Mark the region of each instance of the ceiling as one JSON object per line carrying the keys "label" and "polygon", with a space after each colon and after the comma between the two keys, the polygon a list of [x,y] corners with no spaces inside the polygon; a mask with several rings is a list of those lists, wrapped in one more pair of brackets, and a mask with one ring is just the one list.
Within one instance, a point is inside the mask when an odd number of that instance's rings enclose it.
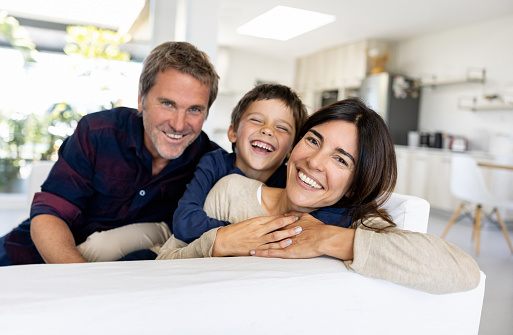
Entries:
{"label": "ceiling", "polygon": [[[338,45],[366,39],[376,39],[394,41],[498,18],[513,14],[513,0],[358,0],[257,0],[218,0],[218,45],[241,49],[264,55],[285,59],[293,59]],[[9,13],[19,19],[20,23],[28,28],[31,37],[40,49],[61,49],[64,42],[64,31],[66,24],[87,24],[82,20],[72,19],[68,13],[67,19],[52,18],[51,13],[58,13],[57,9],[74,2],[72,9],[83,11],[88,7],[96,8],[97,12],[109,13],[102,18],[100,14],[94,24],[112,29],[121,24],[114,24],[118,11],[102,10],[102,4],[134,1],[138,0],[100,0],[74,1],[44,0],[46,13],[42,16],[36,17],[20,10],[14,12],[7,7],[13,3],[31,3],[41,2],[38,0],[0,0],[0,9],[7,9]],[[312,10],[336,16],[336,21],[316,30],[286,41],[279,41],[239,35],[235,32],[236,28],[277,5],[281,5]],[[131,27],[134,37],[131,48],[134,58],[142,59],[147,51],[148,28],[140,17],[139,22]]]}

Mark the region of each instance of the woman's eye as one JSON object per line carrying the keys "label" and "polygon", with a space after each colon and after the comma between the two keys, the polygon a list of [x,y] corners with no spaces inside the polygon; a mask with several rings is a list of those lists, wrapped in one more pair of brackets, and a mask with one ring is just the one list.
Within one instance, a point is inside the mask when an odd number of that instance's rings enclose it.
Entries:
{"label": "woman's eye", "polygon": [[342,157],[340,156],[336,156],[335,159],[337,162],[347,168],[349,167],[349,165],[346,160]]}
{"label": "woman's eye", "polygon": [[312,137],[306,137],[306,141],[310,143],[315,146],[318,146],[319,143],[317,139]]}

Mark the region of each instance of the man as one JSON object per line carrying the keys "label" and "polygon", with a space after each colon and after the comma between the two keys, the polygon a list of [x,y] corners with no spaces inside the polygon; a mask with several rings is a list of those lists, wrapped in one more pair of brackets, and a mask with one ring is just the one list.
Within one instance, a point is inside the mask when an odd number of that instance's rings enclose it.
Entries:
{"label": "man", "polygon": [[73,135],[64,142],[59,151],[59,158],[42,187],[42,192],[35,194],[29,219],[0,239],[0,265],[44,263],[77,263],[86,261],[75,247],[93,233],[123,226],[131,223],[164,221],[170,226],[177,203],[193,175],[195,167],[202,155],[219,147],[200,130],[217,95],[219,78],[207,55],[187,42],[167,42],[155,48],[145,60],[139,83],[138,110],[123,107],[91,114],[83,117]]}

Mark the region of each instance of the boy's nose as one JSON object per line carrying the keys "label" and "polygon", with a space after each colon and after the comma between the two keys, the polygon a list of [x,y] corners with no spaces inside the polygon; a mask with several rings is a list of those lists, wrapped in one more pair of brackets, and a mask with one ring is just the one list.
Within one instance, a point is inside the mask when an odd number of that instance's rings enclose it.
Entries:
{"label": "boy's nose", "polygon": [[265,135],[272,136],[273,134],[272,130],[271,129],[267,127],[263,127],[261,130],[261,133]]}

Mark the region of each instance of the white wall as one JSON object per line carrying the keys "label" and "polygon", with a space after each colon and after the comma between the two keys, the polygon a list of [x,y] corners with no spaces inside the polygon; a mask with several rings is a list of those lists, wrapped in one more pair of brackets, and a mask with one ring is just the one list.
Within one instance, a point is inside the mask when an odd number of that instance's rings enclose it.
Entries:
{"label": "white wall", "polygon": [[[505,96],[513,103],[513,16],[509,15],[503,18],[439,32],[403,41],[397,44],[395,67],[405,74],[416,77],[426,77],[426,75],[435,75],[441,80],[445,78],[463,77],[468,67],[478,67],[486,69],[487,80],[485,84],[469,83],[423,88],[422,92],[420,112],[420,129],[430,131],[442,131],[454,134],[467,136],[471,140],[472,149],[478,150],[513,153],[513,105],[511,109],[499,111],[479,111],[475,112],[457,109],[458,97],[467,96],[475,96],[481,101],[487,103],[483,98],[484,93],[496,93]],[[501,142],[500,148],[494,144]]]}
{"label": "white wall", "polygon": [[285,85],[291,86],[294,78],[295,62],[291,61],[264,56],[250,52],[226,47],[221,47],[218,51],[216,68],[220,77],[220,90],[217,99],[203,128],[210,138],[229,151],[231,151],[231,145],[227,139],[226,132],[230,124],[230,116],[233,109],[242,96],[254,87],[257,81],[279,83]]}

